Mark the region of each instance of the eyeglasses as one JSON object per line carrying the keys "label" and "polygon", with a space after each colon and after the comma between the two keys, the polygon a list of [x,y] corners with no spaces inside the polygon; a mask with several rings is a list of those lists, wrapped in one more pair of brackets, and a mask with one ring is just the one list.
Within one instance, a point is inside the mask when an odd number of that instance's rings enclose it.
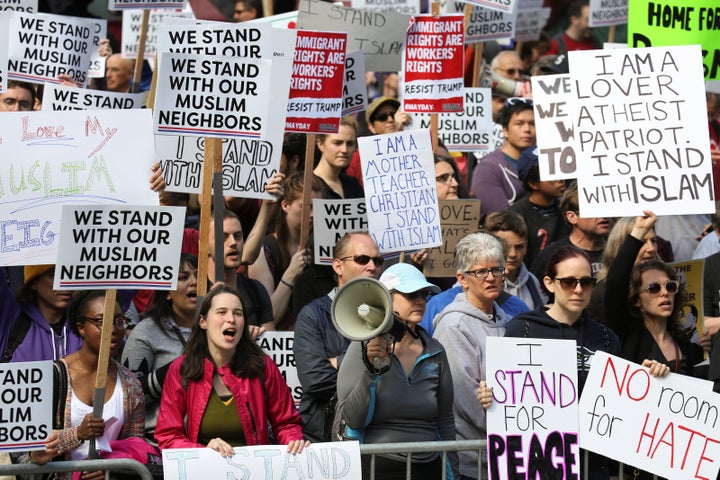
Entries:
{"label": "eyeglasses", "polygon": [[504,69],[497,67],[495,69],[506,73],[511,76],[518,74],[522,75],[523,73],[524,72],[520,69],[512,68]]}
{"label": "eyeglasses", "polygon": [[408,293],[401,292],[396,290],[392,291],[401,295],[410,301],[414,301],[421,298],[426,299],[432,295],[432,291],[428,289],[422,289],[417,291]]}
{"label": "eyeglasses", "polygon": [[486,279],[491,272],[494,278],[505,277],[505,267],[493,267],[491,268],[485,268],[477,269],[473,271],[466,271],[465,274],[474,276],[479,279]]}
{"label": "eyeglasses", "polygon": [[388,120],[389,119],[394,119],[394,115],[398,112],[394,111],[391,111],[393,112],[386,112],[376,115],[374,121],[384,122]]}
{"label": "eyeglasses", "polygon": [[364,265],[368,264],[371,259],[374,262],[375,266],[381,267],[384,262],[384,258],[380,256],[372,257],[368,255],[362,254],[356,254],[352,256],[343,257],[338,260],[343,261],[352,260],[356,263],[360,265]]}
{"label": "eyeglasses", "polygon": [[565,290],[575,290],[579,284],[583,290],[592,288],[596,283],[598,279],[591,277],[587,277],[579,278],[568,277],[564,278],[556,278],[555,280],[559,282],[561,287]]}
{"label": "eyeglasses", "polygon": [[7,109],[11,109],[15,107],[16,104],[19,104],[19,111],[30,111],[32,108],[32,102],[24,100],[19,100],[15,98],[5,98],[1,100]]}
{"label": "eyeglasses", "polygon": [[524,103],[528,105],[533,106],[533,101],[531,98],[515,97],[511,97],[506,100],[505,105],[506,107],[509,106],[515,105],[520,103]]}
{"label": "eyeglasses", "polygon": [[679,281],[668,281],[663,285],[659,283],[655,282],[649,284],[643,288],[653,295],[657,295],[661,293],[663,286],[669,294],[674,294],[678,292],[679,286]]}
{"label": "eyeglasses", "polygon": [[[114,328],[123,331],[127,329],[131,323],[131,322],[127,317],[123,316],[118,316],[113,319],[113,324]],[[103,323],[103,318],[92,318],[84,317],[84,320],[88,321],[94,324],[98,329],[102,329]]]}
{"label": "eyeglasses", "polygon": [[454,180],[456,181],[458,180],[457,176],[453,173],[446,173],[435,177],[436,178],[436,182],[440,183],[449,184]]}

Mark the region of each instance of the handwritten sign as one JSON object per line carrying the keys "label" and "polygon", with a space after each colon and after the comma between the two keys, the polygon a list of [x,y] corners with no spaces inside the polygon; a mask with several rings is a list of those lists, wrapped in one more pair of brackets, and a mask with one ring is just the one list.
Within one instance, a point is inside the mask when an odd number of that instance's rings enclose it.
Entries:
{"label": "handwritten sign", "polygon": [[411,16],[395,13],[369,12],[319,0],[300,0],[298,13],[297,28],[302,29],[347,32],[348,38],[348,51],[363,50],[365,57],[365,65],[368,70],[383,72],[395,72],[401,69],[401,54],[405,35]]}
{"label": "handwritten sign", "polygon": [[143,93],[133,94],[119,93],[79,88],[67,86],[50,84],[46,84],[44,91],[42,111],[72,110],[111,109],[138,109],[142,107]]}
{"label": "handwritten sign", "polygon": [[683,0],[665,0],[661,1],[633,0],[629,5],[628,30],[628,45],[635,47],[647,47],[701,44],[704,78],[709,79],[720,79],[720,46],[718,42],[718,32],[720,32],[720,14],[716,0],[696,0],[689,3]]}
{"label": "handwritten sign", "polygon": [[0,0],[0,11],[5,11],[10,12],[10,11],[30,13],[30,14],[37,13],[38,0]]}
{"label": "handwritten sign", "polygon": [[381,252],[389,252],[439,246],[442,242],[436,186],[434,175],[434,161],[429,130],[412,130],[397,133],[358,138],[365,191],[369,230]]}
{"label": "handwritten sign", "polygon": [[424,265],[423,271],[426,276],[438,277],[447,276],[454,277],[457,271],[453,266],[455,248],[459,240],[465,236],[478,230],[480,215],[480,200],[440,200],[439,204],[442,235],[443,244],[439,247],[428,249],[428,257]]}
{"label": "handwritten sign", "polygon": [[10,18],[10,42],[8,67],[10,79],[38,83],[61,83],[57,76],[61,74],[69,75],[76,83],[85,86],[88,76],[95,24],[91,21],[84,19],[59,15],[16,13]]}
{"label": "handwritten sign", "polygon": [[345,441],[343,442],[314,443],[296,455],[288,454],[286,445],[273,445],[242,447],[235,447],[233,456],[226,458],[221,457],[218,452],[207,448],[177,449],[166,449],[162,450],[164,480],[182,480],[190,478],[224,478],[240,476],[248,480],[261,480],[273,478],[282,478],[288,480],[300,480],[307,479],[362,480],[361,473],[359,442]]}
{"label": "handwritten sign", "polygon": [[524,9],[518,8],[516,12],[515,35],[516,42],[533,41],[539,39],[542,31],[550,17],[551,11],[551,7],[540,7],[542,8]]}
{"label": "handwritten sign", "polygon": [[44,449],[45,442],[52,431],[53,393],[53,369],[52,362],[20,362],[16,363],[3,363],[0,369],[0,399],[0,452],[14,452]]}
{"label": "handwritten sign", "polygon": [[408,112],[445,113],[452,112],[463,112],[463,53],[464,49],[463,32],[463,16],[451,14],[437,17],[430,15],[422,15],[413,18],[407,32],[405,46],[403,53],[403,80],[402,87],[403,109]]}
{"label": "handwritten sign", "polygon": [[298,31],[293,63],[285,130],[290,132],[313,133],[337,133],[342,111],[344,72],[347,34],[335,32]]}
{"label": "handwritten sign", "polygon": [[367,230],[368,226],[365,199],[345,199],[333,200],[313,199],[313,230],[315,263],[322,265],[331,265],[333,258],[333,249],[338,240],[347,233]]}
{"label": "handwritten sign", "polygon": [[72,289],[138,289],[175,290],[177,286],[178,261],[181,249],[185,211],[184,207],[98,206],[85,206],[65,205],[63,209],[60,239],[57,258],[54,285],[55,290]]}
{"label": "handwritten sign", "polygon": [[[122,17],[122,38],[121,53],[123,58],[136,59],[139,48],[140,35],[142,24],[143,11],[136,9],[123,10]],[[192,18],[192,13],[186,10],[176,9],[172,10],[166,9],[150,10],[146,36],[144,53],[144,57],[152,58],[156,56],[158,51],[159,30],[160,26],[166,24],[167,20],[171,18]]]}
{"label": "handwritten sign", "polygon": [[294,332],[282,331],[270,331],[264,333],[257,338],[257,342],[260,346],[273,360],[279,369],[292,394],[295,405],[299,406],[300,401],[302,394],[302,387],[298,375],[293,347],[294,341]]}
{"label": "handwritten sign", "polygon": [[62,204],[116,204],[157,205],[157,194],[151,191],[147,183],[154,157],[150,111],[141,110],[110,110],[51,112],[7,112],[0,116],[0,158],[4,159],[0,166],[0,265],[55,264],[60,228]]}
{"label": "handwritten sign", "polygon": [[356,9],[386,13],[391,12],[409,15],[417,15],[421,13],[420,2],[419,0],[351,0],[351,6]]}
{"label": "handwritten sign", "polygon": [[367,93],[367,89],[365,81],[365,74],[364,57],[361,51],[346,54],[345,69],[345,79],[343,87],[343,105],[342,116],[357,113],[366,109],[368,104]]}
{"label": "handwritten sign", "polygon": [[[493,126],[492,117],[491,88],[464,88],[464,108],[462,112],[438,114],[438,136],[448,150],[489,152]],[[413,117],[412,123],[422,129],[430,128],[430,114],[417,113]]]}
{"label": "handwritten sign", "polygon": [[576,137],[580,150],[575,156],[584,159],[582,168],[577,168],[578,176],[580,213],[582,217],[641,215],[643,210],[661,211],[667,215],[715,212],[701,54],[699,45],[634,49],[593,50],[569,52],[570,74],[572,78],[575,110],[571,116],[577,119]]}
{"label": "handwritten sign", "polygon": [[571,105],[573,98],[572,82],[569,74],[531,76],[535,118],[536,133],[538,148],[538,160],[540,172],[540,178],[545,181],[576,178],[577,174],[576,145],[575,139],[576,121],[570,114],[575,111]]}
{"label": "handwritten sign", "polygon": [[562,478],[580,478],[578,439],[578,411],[577,354],[575,341],[521,338],[487,337],[487,383],[493,390],[493,402],[487,413],[488,449],[488,466],[491,480],[522,478],[548,478],[555,473]]}
{"label": "handwritten sign", "polygon": [[113,11],[129,9],[158,9],[162,8],[167,9],[184,9],[187,2],[187,0],[109,0],[108,5],[108,10]]}
{"label": "handwritten sign", "polygon": [[628,22],[628,0],[590,0],[589,5],[589,27],[598,27],[624,24]]}
{"label": "handwritten sign", "polygon": [[691,382],[681,375],[671,373],[661,379],[649,375],[648,369],[598,350],[595,355],[580,401],[580,446],[659,476],[676,480],[707,478],[716,478],[720,465],[720,448],[718,395]]}
{"label": "handwritten sign", "polygon": [[[473,5],[470,13],[468,22],[465,29],[465,43],[476,43],[494,39],[513,38],[515,29],[516,17],[515,12],[504,12],[483,7],[477,5]],[[463,13],[466,3],[455,0],[447,1],[447,11],[452,12]]]}

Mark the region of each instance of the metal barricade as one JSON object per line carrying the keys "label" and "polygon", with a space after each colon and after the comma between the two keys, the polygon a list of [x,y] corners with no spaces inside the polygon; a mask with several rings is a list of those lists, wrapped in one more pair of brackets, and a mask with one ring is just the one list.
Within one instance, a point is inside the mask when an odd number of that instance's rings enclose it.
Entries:
{"label": "metal barricade", "polygon": [[153,478],[147,467],[135,460],[127,459],[97,459],[95,460],[81,460],[49,462],[43,465],[38,465],[33,463],[0,465],[0,475],[29,475],[51,473],[59,473],[79,471],[95,471],[99,470],[108,471],[131,471],[136,474],[143,480],[152,480]]}

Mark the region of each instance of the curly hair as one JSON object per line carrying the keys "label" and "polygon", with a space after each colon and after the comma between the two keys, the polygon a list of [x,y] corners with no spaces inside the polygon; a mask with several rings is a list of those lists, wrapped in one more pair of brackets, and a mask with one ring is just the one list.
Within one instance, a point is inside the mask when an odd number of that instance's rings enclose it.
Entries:
{"label": "curly hair", "polygon": [[105,290],[82,290],[74,293],[69,304],[67,312],[69,326],[72,332],[80,337],[80,333],[77,327],[78,323],[84,323],[88,308],[88,304],[92,301],[98,298],[104,298],[106,293]]}

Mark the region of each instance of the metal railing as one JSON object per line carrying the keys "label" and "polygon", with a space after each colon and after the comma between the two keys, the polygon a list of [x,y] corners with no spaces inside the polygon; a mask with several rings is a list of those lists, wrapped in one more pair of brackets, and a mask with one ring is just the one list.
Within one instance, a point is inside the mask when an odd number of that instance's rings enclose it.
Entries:
{"label": "metal railing", "polygon": [[60,473],[80,471],[95,471],[100,470],[107,471],[131,471],[139,476],[143,480],[152,480],[153,478],[150,472],[146,466],[134,460],[128,459],[98,459],[94,460],[80,460],[49,462],[43,465],[39,465],[33,463],[0,465],[0,475],[31,475],[51,473]]}

